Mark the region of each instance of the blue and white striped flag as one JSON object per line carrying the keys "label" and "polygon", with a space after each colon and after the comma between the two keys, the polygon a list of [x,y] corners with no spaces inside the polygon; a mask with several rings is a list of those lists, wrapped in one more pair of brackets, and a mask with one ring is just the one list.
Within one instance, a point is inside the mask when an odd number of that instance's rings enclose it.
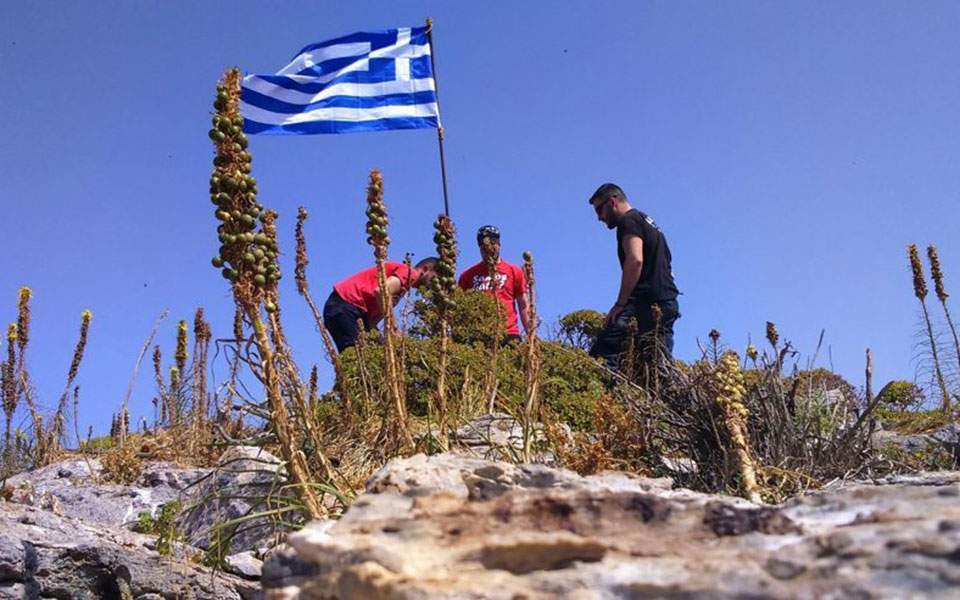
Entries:
{"label": "blue and white striped flag", "polygon": [[439,127],[439,111],[426,26],[358,33],[307,46],[285,67],[274,75],[247,75],[242,79],[241,112],[245,120],[244,131],[251,134],[294,135]]}

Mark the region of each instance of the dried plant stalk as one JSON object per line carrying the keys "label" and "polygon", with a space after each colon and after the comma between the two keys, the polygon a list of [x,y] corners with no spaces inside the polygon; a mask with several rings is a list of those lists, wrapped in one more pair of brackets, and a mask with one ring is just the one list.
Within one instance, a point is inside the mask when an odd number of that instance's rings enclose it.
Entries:
{"label": "dried plant stalk", "polygon": [[387,257],[387,249],[390,242],[387,232],[388,219],[383,197],[383,181],[379,170],[374,169],[370,174],[367,195],[367,225],[368,243],[373,246],[376,263],[378,285],[380,292],[380,307],[384,320],[385,377],[388,393],[396,414],[397,423],[406,448],[411,449],[415,446],[409,428],[404,396],[400,383],[400,370],[398,366],[395,343],[396,325],[393,313],[392,298],[387,287],[385,264]]}
{"label": "dried plant stalk", "polygon": [[89,326],[92,318],[91,310],[84,310],[81,316],[81,323],[79,335],[74,351],[68,373],[66,384],[58,403],[58,407],[54,417],[54,425],[50,436],[49,445],[58,447],[65,432],[65,417],[70,389],[78,373],[79,367],[82,361],[88,335]]}
{"label": "dried plant stalk", "polygon": [[936,294],[940,302],[953,338],[956,358],[960,368],[960,339],[946,301],[949,296],[945,288],[942,270],[937,251],[935,246],[931,244],[927,249],[928,258],[930,263],[932,280],[934,280]]}
{"label": "dried plant stalk", "polygon": [[922,265],[916,244],[909,244],[907,249],[913,280],[914,293],[920,303],[929,341],[935,376],[941,395],[941,410],[947,413],[950,409],[951,401],[941,369],[938,350],[928,310],[925,301],[928,290],[924,278]]}
{"label": "dried plant stalk", "polygon": [[192,406],[194,425],[198,430],[202,429],[208,416],[209,408],[207,402],[207,369],[209,346],[212,336],[210,325],[204,318],[204,312],[202,307],[197,308],[194,318],[194,357],[191,370],[193,383],[192,400]]}
{"label": "dried plant stalk", "polygon": [[537,324],[538,320],[536,308],[534,267],[532,254],[524,251],[524,270],[527,286],[528,323],[532,326],[527,332],[526,391],[523,418],[523,462],[530,462],[533,437],[534,417],[537,408],[539,396],[540,364],[540,357],[537,332]]}
{"label": "dried plant stalk", "polygon": [[481,242],[486,250],[484,254],[490,285],[490,290],[495,302],[496,318],[494,329],[491,336],[489,363],[487,376],[488,412],[493,414],[498,381],[497,375],[498,369],[499,350],[503,327],[503,310],[497,295],[497,263],[496,254],[492,249],[492,240],[488,237],[484,237]]}
{"label": "dried plant stalk", "polygon": [[457,255],[456,232],[453,221],[444,215],[439,215],[434,224],[434,240],[439,258],[436,268],[436,275],[431,282],[433,300],[439,313],[440,343],[440,353],[436,395],[439,444],[442,450],[446,451],[449,445],[448,436],[448,421],[447,392],[446,388],[449,357],[451,311],[455,308],[453,297],[456,286],[455,276]]}
{"label": "dried plant stalk", "polygon": [[9,462],[12,455],[12,447],[10,441],[11,426],[12,418],[17,408],[19,396],[18,391],[18,381],[16,377],[16,353],[17,327],[15,323],[11,323],[8,327],[7,336],[7,360],[2,363],[2,388],[3,408],[5,416],[5,461]]}
{"label": "dried plant stalk", "polygon": [[335,375],[335,388],[340,394],[346,414],[352,421],[352,400],[350,391],[344,380],[343,369],[338,353],[329,332],[325,326],[322,316],[310,293],[306,270],[309,263],[304,228],[304,224],[308,216],[307,210],[302,205],[298,210],[297,222],[295,231],[296,245],[296,254],[295,277],[298,293],[304,298],[311,312],[329,358],[333,366]]}
{"label": "dried plant stalk", "polygon": [[[239,109],[240,73],[235,67],[226,72],[218,87],[213,126],[209,133],[216,146],[215,169],[210,182],[211,201],[218,206],[215,215],[221,222],[217,232],[221,243],[220,252],[211,262],[230,283],[236,303],[243,311],[253,328],[270,414],[269,422],[277,439],[291,482],[308,514],[316,518],[326,513],[311,483],[310,469],[296,441],[289,413],[284,400],[277,366],[278,360],[261,316],[261,306],[270,314],[277,311],[276,283],[282,277],[277,263],[278,247],[266,230],[276,216],[257,203],[257,181],[250,175],[252,158],[246,149],[248,141],[242,129],[244,121]],[[281,334],[275,325],[273,330],[278,349],[283,353]],[[259,217],[265,226],[257,232],[256,223]]]}

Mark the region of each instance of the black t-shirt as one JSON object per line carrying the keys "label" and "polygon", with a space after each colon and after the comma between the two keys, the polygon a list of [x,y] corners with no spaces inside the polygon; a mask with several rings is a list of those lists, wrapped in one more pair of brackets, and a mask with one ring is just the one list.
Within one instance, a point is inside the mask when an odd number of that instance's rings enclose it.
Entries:
{"label": "black t-shirt", "polygon": [[643,264],[639,280],[630,297],[632,302],[651,302],[676,299],[679,292],[674,282],[671,267],[671,255],[665,236],[651,218],[637,209],[630,209],[621,219],[617,227],[617,250],[621,267],[623,266],[625,255],[622,242],[625,235],[630,234],[641,238],[643,242]]}

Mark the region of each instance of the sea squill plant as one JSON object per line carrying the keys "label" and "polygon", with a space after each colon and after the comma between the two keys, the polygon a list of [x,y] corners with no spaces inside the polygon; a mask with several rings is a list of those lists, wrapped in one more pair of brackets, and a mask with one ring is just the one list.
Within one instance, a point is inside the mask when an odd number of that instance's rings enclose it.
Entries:
{"label": "sea squill plant", "polygon": [[268,336],[262,310],[270,314],[276,312],[276,285],[282,274],[277,262],[278,248],[275,241],[257,224],[259,219],[265,226],[272,217],[257,200],[257,181],[251,174],[252,155],[247,150],[248,140],[243,131],[244,119],[239,110],[240,72],[235,68],[227,71],[218,86],[212,128],[208,133],[215,146],[214,171],[210,179],[210,198],[215,207],[215,216],[220,223],[216,231],[221,244],[219,252],[211,262],[230,283],[235,301],[251,324],[261,368],[259,374],[265,389],[270,416],[269,423],[276,437],[291,482],[308,514],[316,518],[326,513],[311,482],[311,473],[304,454],[299,447],[284,398],[275,357],[275,349]]}
{"label": "sea squill plant", "polygon": [[715,370],[716,387],[717,391],[716,402],[720,409],[723,427],[737,461],[741,487],[744,497],[753,502],[761,502],[760,490],[756,478],[756,471],[747,434],[746,423],[749,415],[744,400],[746,391],[739,358],[735,352],[729,350],[721,358]]}
{"label": "sea squill plant", "polygon": [[494,329],[491,333],[489,352],[489,363],[487,377],[488,412],[493,414],[498,385],[498,369],[499,349],[502,341],[503,331],[503,309],[497,297],[498,283],[498,273],[497,268],[498,256],[494,247],[495,241],[489,237],[484,237],[480,242],[484,248],[483,255],[488,277],[489,292],[495,300],[496,310],[496,321],[494,325]]}
{"label": "sea squill plant", "polygon": [[[183,425],[184,410],[186,401],[183,386],[183,379],[188,376],[187,366],[188,352],[188,323],[184,320],[179,320],[177,327],[176,343],[174,355],[175,366],[171,371],[170,388],[173,399],[175,420],[176,426]],[[174,368],[176,373],[176,379],[174,379]]]}
{"label": "sea squill plant", "polygon": [[[304,206],[299,207],[295,232],[296,247],[295,280],[298,292],[305,300],[313,316],[317,329],[321,336],[325,349],[334,369],[335,377],[335,388],[342,398],[345,415],[352,416],[352,399],[348,387],[343,380],[343,371],[339,356],[330,334],[325,325],[320,311],[310,294],[308,281],[306,273],[309,262],[304,226],[308,213]],[[315,376],[315,366],[313,372]]]}
{"label": "sea squill plant", "polygon": [[155,382],[159,399],[160,411],[159,422],[155,425],[167,425],[170,414],[170,402],[167,388],[162,371],[162,352],[159,345],[155,345],[151,356]]}
{"label": "sea squill plant", "polygon": [[44,439],[44,420],[39,408],[34,401],[30,390],[28,374],[26,368],[26,352],[30,338],[29,334],[31,318],[30,302],[32,295],[30,288],[24,286],[19,289],[18,294],[16,330],[16,340],[18,348],[15,376],[15,392],[18,397],[22,396],[28,408],[33,425],[35,439],[39,442]]}
{"label": "sea squill plant", "polygon": [[528,251],[523,253],[524,264],[523,269],[527,286],[527,322],[531,326],[527,332],[526,357],[526,373],[525,398],[523,414],[523,462],[530,462],[536,415],[538,411],[540,371],[540,356],[537,331],[538,320],[536,306],[535,290],[536,288],[533,255]]}
{"label": "sea squill plant", "polygon": [[946,413],[950,408],[950,398],[940,364],[938,348],[934,334],[932,324],[925,300],[928,291],[918,250],[916,244],[910,244],[907,248],[912,273],[914,294],[920,302],[930,348],[936,382],[941,394],[941,410]]}
{"label": "sea squill plant", "polygon": [[[16,378],[16,353],[17,327],[15,323],[10,323],[7,332],[7,360],[0,364],[2,377],[2,396],[5,419],[5,439],[4,437],[5,462],[9,462],[11,458],[11,429],[12,419],[18,405],[19,396],[18,391],[18,384]],[[6,467],[11,466],[7,463]]]}
{"label": "sea squill plant", "polygon": [[204,311],[202,307],[198,307],[195,313],[193,326],[194,338],[194,356],[191,368],[191,375],[193,386],[191,397],[192,402],[193,424],[198,433],[203,429],[208,416],[209,409],[207,399],[207,369],[209,345],[212,338],[212,333],[210,325],[204,318]]}
{"label": "sea squill plant", "polygon": [[439,445],[444,452],[448,447],[448,431],[447,375],[449,355],[451,311],[456,307],[453,297],[456,287],[455,273],[458,252],[455,227],[451,219],[444,215],[439,215],[434,223],[434,240],[439,258],[436,268],[436,275],[431,282],[431,290],[434,303],[437,308],[440,334],[440,351],[439,370],[437,380],[437,417],[439,433]]}
{"label": "sea squill plant", "polygon": [[70,390],[78,373],[83,357],[87,341],[89,326],[92,319],[92,311],[84,310],[81,315],[81,322],[78,340],[75,346],[70,365],[65,386],[58,403],[58,407],[54,417],[54,423],[48,444],[57,449],[65,434],[65,422]]}
{"label": "sea squill plant", "polygon": [[387,233],[388,219],[386,208],[383,198],[383,180],[379,170],[374,169],[370,174],[367,195],[367,242],[373,247],[376,264],[378,284],[380,291],[380,307],[384,321],[385,381],[389,397],[394,408],[396,421],[406,448],[413,449],[414,443],[409,428],[403,388],[400,384],[401,374],[397,359],[396,342],[396,325],[393,313],[392,299],[387,287],[385,264],[390,240]]}
{"label": "sea squill plant", "polygon": [[935,285],[935,291],[943,309],[945,316],[953,338],[956,358],[960,368],[960,339],[946,301],[949,295],[945,289],[942,270],[937,250],[935,246],[931,244],[926,248],[931,270],[931,275]]}
{"label": "sea squill plant", "polygon": [[30,336],[31,313],[29,304],[32,297],[32,291],[29,287],[23,286],[18,291],[17,343],[18,345],[18,361],[17,372],[22,374],[25,369],[26,350],[29,343]]}

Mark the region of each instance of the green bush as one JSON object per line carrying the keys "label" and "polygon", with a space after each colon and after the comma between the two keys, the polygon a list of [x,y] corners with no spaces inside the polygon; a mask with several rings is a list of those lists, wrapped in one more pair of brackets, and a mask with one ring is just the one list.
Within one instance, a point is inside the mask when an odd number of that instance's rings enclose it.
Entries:
{"label": "green bush", "polygon": [[581,309],[570,313],[560,318],[558,336],[560,342],[586,351],[592,346],[604,326],[605,314],[589,309]]}
{"label": "green bush", "polygon": [[904,411],[909,408],[922,405],[925,399],[925,396],[922,390],[912,382],[901,380],[895,380],[887,383],[879,392],[876,399],[880,407],[887,409]]}
{"label": "green bush", "polygon": [[[585,353],[554,342],[541,342],[540,396],[546,409],[576,430],[589,429],[593,412],[593,404],[609,391],[610,377]],[[490,363],[489,350],[480,344],[469,345],[450,343],[447,384],[452,397],[456,399],[451,405],[461,418],[470,418],[483,411],[486,404],[486,376]],[[427,415],[427,402],[435,395],[440,345],[439,340],[406,338],[402,343],[406,366],[404,381],[408,408],[413,416]],[[519,411],[524,402],[526,349],[524,345],[511,344],[499,349],[497,369],[497,397],[512,411]],[[362,398],[365,376],[368,389],[380,389],[383,382],[383,349],[378,343],[368,343],[365,347],[362,373],[357,351],[354,347],[340,354],[344,375],[353,398]]]}
{"label": "green bush", "polygon": [[[490,346],[492,339],[492,332],[499,330],[501,338],[506,332],[502,313],[499,329],[497,325],[498,315],[497,301],[485,293],[474,290],[464,291],[457,287],[451,298],[453,305],[450,316],[452,337],[453,341],[460,344]],[[436,307],[431,301],[431,291],[425,291],[423,297],[415,302],[413,314],[416,321],[410,330],[412,336],[422,339],[439,336],[439,317]]]}

